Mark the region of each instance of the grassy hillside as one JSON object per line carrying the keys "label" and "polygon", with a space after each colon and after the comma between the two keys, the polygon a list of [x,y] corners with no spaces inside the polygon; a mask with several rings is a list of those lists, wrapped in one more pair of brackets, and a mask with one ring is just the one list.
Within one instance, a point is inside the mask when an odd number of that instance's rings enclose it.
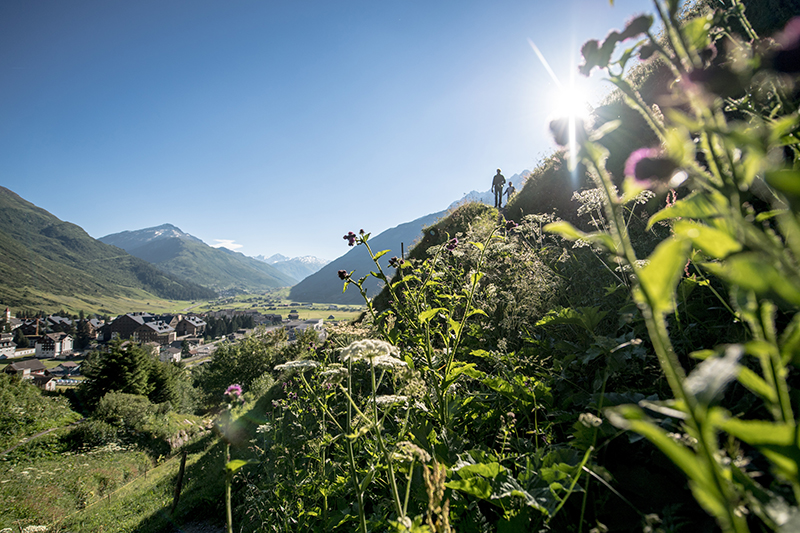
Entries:
{"label": "grassy hillside", "polygon": [[79,298],[85,301],[101,300],[108,298],[148,299],[148,293],[152,299],[209,299],[217,296],[214,292],[196,284],[158,270],[145,261],[130,255],[118,248],[104,244],[92,238],[76,225],[59,220],[46,211],[37,207],[5,188],[0,187],[0,266],[4,273],[0,286],[0,302],[13,307],[49,307],[63,298]]}

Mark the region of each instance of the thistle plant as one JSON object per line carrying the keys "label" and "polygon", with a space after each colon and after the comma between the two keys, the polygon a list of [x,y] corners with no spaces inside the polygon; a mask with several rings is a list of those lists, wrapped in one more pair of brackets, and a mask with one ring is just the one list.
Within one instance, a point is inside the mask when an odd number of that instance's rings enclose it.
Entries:
{"label": "thistle plant", "polygon": [[[768,529],[793,530],[800,520],[797,505],[800,500],[798,428],[788,377],[800,360],[800,212],[797,102],[792,95],[797,86],[797,72],[786,73],[786,58],[798,52],[797,20],[774,41],[759,39],[746,18],[739,0],[729,0],[720,11],[681,20],[677,0],[653,1],[664,29],[660,38],[651,32],[653,17],[634,18],[622,32],[611,32],[603,42],[591,41],[583,47],[585,75],[595,67],[604,69],[632,108],[640,113],[660,144],[634,152],[628,159],[621,195],[605,164],[609,154],[602,140],[617,124],[611,123],[595,131],[579,130],[578,155],[603,193],[607,229],[585,234],[563,221],[547,228],[572,239],[584,239],[603,247],[613,261],[629,265],[633,297],[641,310],[653,349],[671,389],[673,400],[618,407],[604,411],[614,425],[639,433],[655,444],[684,472],[696,500],[728,532],[748,532],[747,514],[757,517]],[[745,343],[691,353],[702,362],[688,374],[673,346],[667,319],[676,311],[676,291],[690,257],[695,266],[724,281],[736,319],[747,325],[749,337]],[[660,195],[679,186],[689,192],[649,218],[649,226],[668,220],[672,231],[642,263],[627,231],[624,207],[647,188]],[[656,57],[675,76],[672,93],[658,105],[650,105],[623,75],[629,60],[637,55],[642,58]],[[771,420],[760,419],[750,412],[735,415],[718,404],[728,385],[736,380],[760,401]],[[739,441],[767,458],[772,469],[771,485],[760,485],[738,455]],[[675,440],[650,416],[666,416],[680,421],[689,439]],[[612,60],[615,49],[627,39],[639,39]],[[735,35],[730,22],[743,29],[744,35]],[[717,49],[727,53],[715,59]]]}

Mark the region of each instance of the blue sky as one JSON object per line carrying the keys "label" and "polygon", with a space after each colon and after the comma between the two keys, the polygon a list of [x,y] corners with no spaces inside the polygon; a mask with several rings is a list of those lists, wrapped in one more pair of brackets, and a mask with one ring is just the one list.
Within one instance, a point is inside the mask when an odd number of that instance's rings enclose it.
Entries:
{"label": "blue sky", "polygon": [[[444,208],[470,190],[488,190],[496,167],[507,176],[532,168],[555,148],[546,129],[559,91],[528,43],[534,41],[564,84],[580,61],[579,48],[587,38],[601,38],[635,14],[652,11],[650,0],[596,0],[524,1],[310,0],[72,1],[0,2],[0,184],[62,219],[80,225],[93,237],[170,223],[212,245],[228,240],[245,255],[314,255],[332,260],[348,250],[342,234],[361,229],[375,233]],[[597,99],[610,88],[593,77],[587,88]]]}

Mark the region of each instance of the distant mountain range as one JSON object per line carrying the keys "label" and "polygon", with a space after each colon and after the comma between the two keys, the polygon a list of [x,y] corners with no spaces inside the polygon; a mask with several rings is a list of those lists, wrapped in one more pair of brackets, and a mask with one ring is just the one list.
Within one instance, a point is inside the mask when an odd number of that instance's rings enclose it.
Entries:
{"label": "distant mountain range", "polygon": [[[318,271],[291,288],[290,297],[294,301],[345,304],[363,304],[363,298],[358,290],[351,286],[346,292],[342,292],[343,283],[338,276],[338,270],[355,271],[352,276],[359,278],[369,274],[375,267],[364,246],[356,246],[343,255],[329,263]],[[445,215],[448,211],[439,211],[398,226],[371,237],[368,242],[374,253],[387,249],[392,250],[379,260],[388,276],[394,270],[388,267],[388,260],[393,256],[401,257],[401,243],[407,251],[421,236],[423,228],[432,224]],[[369,297],[374,297],[382,289],[377,278],[369,276],[364,285]]]}
{"label": "distant mountain range", "polygon": [[211,247],[199,239],[170,224],[165,224],[160,226],[131,231],[126,231],[101,237],[100,241],[123,249],[132,255],[147,261],[163,271],[195,282],[218,291],[235,291],[254,292],[295,285],[297,279],[264,262],[224,248]]}
{"label": "distant mountain range", "polygon": [[149,295],[161,298],[177,300],[208,299],[216,297],[215,292],[198,284],[160,270],[149,263],[118,248],[93,239],[82,228],[59,219],[48,212],[23,199],[7,188],[0,186],[0,302],[7,306],[50,307],[69,299],[76,308],[96,309],[103,297],[147,299]]}
{"label": "distant mountain range", "polygon": [[304,256],[292,258],[279,254],[275,254],[269,257],[261,255],[253,257],[270,265],[299,282],[318,271],[330,262],[329,260],[318,258],[314,256]]}

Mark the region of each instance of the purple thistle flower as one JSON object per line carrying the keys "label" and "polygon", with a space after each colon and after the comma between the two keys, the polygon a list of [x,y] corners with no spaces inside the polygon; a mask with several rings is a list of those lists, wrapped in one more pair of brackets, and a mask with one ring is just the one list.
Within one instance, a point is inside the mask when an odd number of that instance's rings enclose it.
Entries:
{"label": "purple thistle flower", "polygon": [[515,221],[511,220],[508,220],[506,223],[506,230],[508,231],[512,230],[517,227],[518,227],[518,225]]}
{"label": "purple thistle flower", "polygon": [[240,399],[242,395],[242,389],[241,385],[237,384],[231,384],[225,391],[223,395],[227,401],[232,402],[236,401]]}
{"label": "purple thistle flower", "polygon": [[643,186],[650,188],[656,185],[668,183],[673,177],[678,169],[677,165],[670,159],[664,156],[660,150],[653,148],[642,148],[632,152],[625,164],[625,175],[633,178]]}
{"label": "purple thistle flower", "polygon": [[342,280],[347,280],[349,276],[348,272],[345,270],[339,270],[338,273],[339,278]]}
{"label": "purple thistle flower", "polygon": [[447,251],[454,251],[458,244],[458,240],[455,236],[454,238],[450,240],[446,246]]}
{"label": "purple thistle flower", "polygon": [[780,47],[771,59],[771,66],[776,71],[791,74],[795,74],[800,73],[800,17],[794,17],[787,23],[782,32],[778,34],[775,38]]}
{"label": "purple thistle flower", "polygon": [[347,234],[343,236],[343,239],[348,241],[348,245],[350,246],[354,246],[356,241],[357,237],[353,232],[348,232]]}

